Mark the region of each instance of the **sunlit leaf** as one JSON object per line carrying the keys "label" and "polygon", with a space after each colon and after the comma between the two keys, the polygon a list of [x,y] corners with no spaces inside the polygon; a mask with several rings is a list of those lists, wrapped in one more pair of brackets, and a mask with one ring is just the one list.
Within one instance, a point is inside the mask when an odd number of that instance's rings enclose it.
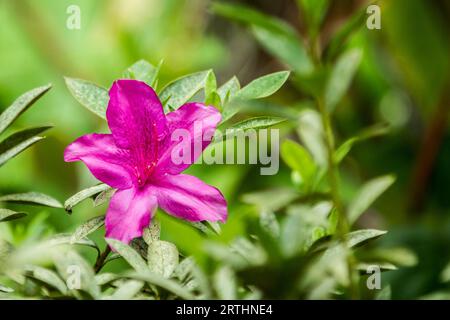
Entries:
{"label": "sunlit leaf", "polygon": [[174,109],[178,109],[182,105],[187,102],[199,91],[205,87],[207,79],[212,71],[213,70],[208,70],[184,76],[171,82],[163,88],[159,96],[160,100],[164,102],[166,112],[168,111],[167,106],[169,106]]}
{"label": "sunlit leaf", "polygon": [[349,205],[347,214],[350,223],[354,223],[370,206],[373,202],[393,184],[395,180],[394,176],[388,175],[373,179],[363,185],[360,189],[357,194]]}
{"label": "sunlit leaf", "polygon": [[30,192],[26,193],[12,194],[0,196],[0,202],[8,202],[28,204],[33,204],[57,208],[62,208],[62,204],[57,200],[47,195],[41,193],[35,192]]}
{"label": "sunlit leaf", "polygon": [[149,268],[151,272],[162,275],[164,278],[168,278],[171,276],[179,262],[179,254],[176,246],[172,243],[164,241],[157,240],[150,243],[148,248],[148,252],[147,259]]}
{"label": "sunlit leaf", "polygon": [[326,108],[329,112],[333,111],[342,98],[346,93],[350,86],[352,81],[361,61],[362,55],[361,50],[357,49],[353,49],[344,53],[338,60],[333,68],[329,79],[326,86],[325,93],[325,100]]}
{"label": "sunlit leaf", "polygon": [[109,189],[110,188],[108,185],[104,184],[98,184],[100,185],[93,186],[85,189],[77,193],[65,201],[64,206],[65,210],[69,212],[71,212],[73,207],[82,201],[99,193]]}
{"label": "sunlit leaf", "polygon": [[240,89],[240,85],[239,80],[234,75],[233,77],[217,89],[217,94],[218,93],[222,102],[222,104],[225,104],[235,96]]}
{"label": "sunlit leaf", "polygon": [[267,97],[273,94],[281,88],[288,78],[290,73],[287,71],[281,71],[277,72],[263,76],[252,81],[240,90],[236,95],[236,99],[247,100],[258,99],[262,98]]}
{"label": "sunlit leaf", "polygon": [[346,238],[347,244],[349,248],[359,246],[371,240],[374,240],[387,233],[387,231],[378,230],[374,229],[361,229],[363,230],[359,230],[351,232],[346,235]]}
{"label": "sunlit leaf", "polygon": [[162,60],[156,67],[150,63],[144,60],[139,60],[127,69],[127,70],[124,74],[125,77],[145,82],[147,84],[155,89],[155,86],[162,62]]}
{"label": "sunlit leaf", "polygon": [[19,219],[24,217],[28,215],[27,214],[22,212],[15,212],[15,211],[3,208],[0,208],[0,222],[4,222]]}
{"label": "sunlit leaf", "polygon": [[107,106],[109,99],[108,91],[104,88],[97,85],[91,82],[84,80],[66,77],[65,76],[65,81],[68,88],[71,93],[78,102],[92,112],[104,119],[106,119],[106,112]]}
{"label": "sunlit leaf", "polygon": [[103,215],[101,216],[95,217],[90,219],[78,227],[77,228],[73,234],[70,240],[70,243],[73,244],[83,239],[104,225],[105,216]]}
{"label": "sunlit leaf", "polygon": [[26,111],[29,107],[48,91],[51,87],[51,85],[47,85],[45,86],[39,87],[31,90],[25,93],[15,100],[12,105],[5,110],[0,114],[0,134],[21,114]]}

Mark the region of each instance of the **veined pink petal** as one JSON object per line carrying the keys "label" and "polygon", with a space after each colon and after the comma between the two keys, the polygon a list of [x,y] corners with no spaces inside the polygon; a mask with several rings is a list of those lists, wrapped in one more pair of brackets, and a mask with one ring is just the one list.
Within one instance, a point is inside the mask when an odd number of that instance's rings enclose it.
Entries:
{"label": "veined pink petal", "polygon": [[133,239],[142,236],[143,229],[149,225],[152,216],[157,207],[157,199],[149,193],[148,188],[131,188],[126,190],[118,190],[112,197],[106,216],[105,225],[107,238],[113,238],[128,244]]}
{"label": "veined pink petal", "polygon": [[[210,144],[212,136],[218,124],[221,120],[221,114],[216,108],[199,103],[187,103],[176,110],[167,114],[167,120],[170,134],[168,134],[162,144],[158,163],[156,169],[157,173],[163,173],[178,174],[187,168],[196,161],[206,147]],[[172,151],[180,142],[180,140],[187,144],[190,149],[190,160],[183,163],[177,163],[172,160]],[[176,141],[174,138],[174,132],[179,129],[183,130],[189,135],[190,139],[188,140],[181,139]],[[206,132],[210,139],[203,139]]]}
{"label": "veined pink petal", "polygon": [[218,221],[225,222],[227,215],[227,208],[226,201],[219,190],[205,183],[199,179],[193,176],[183,174],[175,175],[171,175],[167,174],[152,182],[151,191],[158,197],[158,205],[168,213],[179,218],[195,222],[204,220],[211,221]]}
{"label": "veined pink petal", "polygon": [[83,161],[96,178],[114,188],[126,189],[132,187],[132,177],[129,166],[129,156],[126,150],[123,150],[116,147],[113,137],[109,134],[88,134],[77,139],[66,148],[64,154],[64,159],[66,162]]}
{"label": "veined pink petal", "polygon": [[109,126],[117,146],[129,150],[138,179],[142,182],[138,183],[142,186],[156,164],[158,157],[158,147],[159,141],[163,139],[167,133],[167,123],[161,103],[155,91],[149,86],[143,82],[135,80],[117,80],[113,84],[109,92],[110,98],[106,114]]}

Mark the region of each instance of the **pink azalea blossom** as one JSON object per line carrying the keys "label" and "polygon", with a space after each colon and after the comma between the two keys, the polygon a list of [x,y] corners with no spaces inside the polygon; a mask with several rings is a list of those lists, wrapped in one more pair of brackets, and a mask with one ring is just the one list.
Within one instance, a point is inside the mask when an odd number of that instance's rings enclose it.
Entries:
{"label": "pink azalea blossom", "polygon": [[[173,216],[193,222],[206,220],[225,222],[227,215],[226,201],[219,190],[206,184],[196,177],[180,173],[191,165],[186,163],[176,164],[171,161],[171,153],[177,142],[171,140],[171,133],[178,129],[188,130],[191,134],[192,140],[196,139],[194,132],[194,122],[200,122],[203,131],[215,130],[222,117],[215,108],[198,103],[187,103],[175,111],[164,114],[162,105],[155,91],[143,82],[132,80],[116,80],[109,92],[110,98],[106,115],[111,134],[90,134],[80,137],[66,148],[64,158],[66,162],[83,161],[96,178],[117,190],[111,200],[106,216],[106,237],[117,239],[128,244],[132,239],[141,236],[144,228],[148,226],[157,206]],[[192,154],[192,162],[200,156],[201,151]],[[210,141],[202,141],[201,145],[204,150]]]}

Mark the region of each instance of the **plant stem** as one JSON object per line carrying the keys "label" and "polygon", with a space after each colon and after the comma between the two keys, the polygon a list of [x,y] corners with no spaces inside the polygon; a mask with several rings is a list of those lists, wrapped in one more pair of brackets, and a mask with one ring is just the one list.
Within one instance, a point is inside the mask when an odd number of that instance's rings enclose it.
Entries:
{"label": "plant stem", "polygon": [[94,269],[95,273],[98,273],[102,268],[106,259],[110,253],[111,251],[111,249],[107,244],[106,247],[104,251],[99,255],[98,256],[94,266]]}

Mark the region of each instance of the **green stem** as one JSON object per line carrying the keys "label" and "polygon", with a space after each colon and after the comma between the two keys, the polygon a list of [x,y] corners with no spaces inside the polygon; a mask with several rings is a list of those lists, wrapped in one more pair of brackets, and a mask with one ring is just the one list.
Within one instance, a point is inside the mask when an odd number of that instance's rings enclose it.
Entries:
{"label": "green stem", "polygon": [[94,266],[94,270],[96,274],[97,273],[101,270],[104,265],[106,259],[110,253],[111,251],[111,249],[107,244],[104,252],[103,252],[98,256]]}

